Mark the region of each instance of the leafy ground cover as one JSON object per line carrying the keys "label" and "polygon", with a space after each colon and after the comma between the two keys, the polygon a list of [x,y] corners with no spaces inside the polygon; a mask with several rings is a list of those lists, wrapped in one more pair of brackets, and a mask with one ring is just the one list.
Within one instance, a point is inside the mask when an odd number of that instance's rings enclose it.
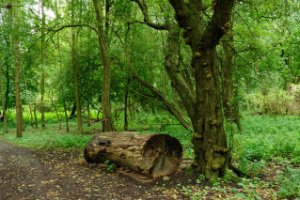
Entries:
{"label": "leafy ground cover", "polygon": [[[239,134],[234,126],[228,125],[226,127],[228,135],[234,135],[228,138],[230,144],[233,145],[233,164],[244,173],[248,176],[240,179],[229,170],[224,178],[213,184],[207,183],[200,175],[199,177],[189,176],[187,170],[182,169],[179,173],[182,173],[178,181],[163,181],[158,183],[155,187],[171,199],[179,199],[183,197],[193,199],[205,198],[209,199],[213,197],[221,199],[283,199],[285,198],[296,199],[300,197],[300,130],[300,118],[296,116],[276,116],[254,115],[244,113],[242,118],[243,132]],[[58,124],[53,124],[43,131],[28,128],[22,139],[16,139],[13,129],[10,129],[9,133],[1,136],[4,140],[17,145],[34,149],[45,150],[63,150],[67,149],[77,151],[82,149],[93,135],[79,135],[74,132],[66,133],[62,130],[58,130]],[[155,124],[156,118],[145,118],[145,122],[143,127],[138,127],[138,121],[133,129],[137,130],[142,129],[142,132],[154,132],[167,133],[179,139],[184,147],[184,163],[188,163],[193,155],[192,147],[190,141],[191,133],[176,125],[170,125],[164,126]],[[88,133],[96,133],[98,124],[88,128]],[[106,171],[116,171],[109,164]],[[71,130],[76,130],[75,123],[71,124]],[[148,123],[153,125],[147,127],[144,125]]]}

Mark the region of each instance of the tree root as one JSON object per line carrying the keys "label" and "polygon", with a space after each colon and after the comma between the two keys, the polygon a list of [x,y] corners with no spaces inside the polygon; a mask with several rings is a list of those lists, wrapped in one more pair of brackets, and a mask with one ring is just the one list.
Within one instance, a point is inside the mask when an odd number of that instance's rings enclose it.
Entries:
{"label": "tree root", "polygon": [[233,165],[231,162],[229,165],[229,169],[233,171],[236,175],[240,177],[244,177],[248,178],[251,176],[247,174],[241,171],[241,170],[234,166]]}

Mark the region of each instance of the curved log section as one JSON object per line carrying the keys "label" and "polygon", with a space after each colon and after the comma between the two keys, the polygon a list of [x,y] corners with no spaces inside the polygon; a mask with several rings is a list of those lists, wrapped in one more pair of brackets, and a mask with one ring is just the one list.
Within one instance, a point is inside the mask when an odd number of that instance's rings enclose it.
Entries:
{"label": "curved log section", "polygon": [[89,162],[102,162],[109,160],[121,166],[127,167],[132,170],[140,172],[144,174],[150,175],[153,177],[160,177],[174,174],[177,170],[182,160],[182,146],[178,140],[168,135],[162,134],[139,134],[132,132],[106,132],[95,135],[93,139],[90,141],[85,149],[85,159]]}

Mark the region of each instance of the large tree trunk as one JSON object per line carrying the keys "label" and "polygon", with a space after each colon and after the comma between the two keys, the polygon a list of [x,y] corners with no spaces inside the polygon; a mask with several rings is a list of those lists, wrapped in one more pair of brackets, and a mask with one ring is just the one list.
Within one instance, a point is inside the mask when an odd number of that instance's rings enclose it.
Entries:
{"label": "large tree trunk", "polygon": [[180,27],[184,29],[185,33],[184,35],[186,43],[190,46],[193,54],[191,65],[195,72],[194,76],[196,83],[196,97],[194,106],[189,111],[189,105],[185,105],[187,111],[190,115],[193,125],[194,132],[192,140],[194,147],[195,158],[194,163],[195,169],[201,173],[205,174],[207,179],[213,180],[223,175],[229,159],[225,133],[223,125],[222,100],[219,72],[219,68],[216,61],[216,47],[222,37],[229,27],[231,12],[235,0],[217,0],[213,1],[213,15],[208,23],[203,23],[202,12],[204,6],[202,1],[190,1],[187,3],[182,0],[169,0],[176,13],[176,19]]}
{"label": "large tree trunk", "polygon": [[216,57],[216,49],[201,50],[201,58],[192,60],[195,69],[196,91],[196,111],[193,120],[194,134],[192,140],[194,146],[195,158],[195,162],[194,162],[196,170],[205,174],[208,179],[213,179],[223,175],[226,167],[227,153],[228,151],[226,141],[226,137],[223,125],[222,107],[220,82],[219,79],[219,74]]}
{"label": "large tree trunk", "polygon": [[240,132],[241,132],[241,127],[240,118],[237,100],[234,97],[236,92],[234,91],[233,76],[233,60],[234,52],[232,27],[232,23],[231,21],[230,26],[228,32],[223,36],[222,43],[224,53],[222,61],[222,82],[223,102],[224,114],[228,121],[236,124]]}
{"label": "large tree trunk", "polygon": [[[74,28],[72,30],[72,62],[73,72],[74,88],[74,92],[76,107],[77,119],[78,131],[81,135],[83,132],[82,122],[81,109],[80,94],[79,89],[78,76],[78,72],[77,53],[76,49],[77,45],[77,35]],[[74,25],[75,21],[75,0],[72,0],[72,22]]]}
{"label": "large tree trunk", "polygon": [[103,132],[110,131],[114,131],[115,129],[113,123],[111,111],[110,98],[111,73],[109,56],[108,53],[108,48],[105,34],[103,26],[103,21],[104,23],[102,9],[98,0],[93,0],[93,3],[96,15],[97,25],[98,35],[98,39],[103,65],[103,74],[102,93],[102,97],[101,101],[103,113],[102,120],[102,126]]}
{"label": "large tree trunk", "polygon": [[41,62],[42,60],[41,67],[41,102],[40,106],[41,116],[42,129],[46,128],[45,127],[45,107],[44,103],[45,87],[45,74],[46,56],[46,50],[45,31],[45,18],[46,18],[44,10],[44,0],[41,0],[42,21],[41,36]]}
{"label": "large tree trunk", "polygon": [[85,157],[88,162],[102,162],[109,160],[118,164],[119,165],[127,167],[131,169],[154,177],[158,177],[170,175],[176,172],[182,159],[182,147],[178,140],[168,135],[158,134],[140,134],[129,132],[122,132],[120,133],[112,132],[97,134],[88,144],[85,150]]}
{"label": "large tree trunk", "polygon": [[[18,25],[19,21],[18,11],[18,7],[14,7],[14,16],[13,25],[14,23],[13,42],[14,55],[15,65],[15,79],[16,99],[16,110],[17,130],[17,137],[21,137],[24,135],[22,134],[23,128],[22,110],[22,106],[20,92],[20,58],[19,39],[19,29]],[[19,1],[17,0],[15,2],[16,6],[17,5]]]}

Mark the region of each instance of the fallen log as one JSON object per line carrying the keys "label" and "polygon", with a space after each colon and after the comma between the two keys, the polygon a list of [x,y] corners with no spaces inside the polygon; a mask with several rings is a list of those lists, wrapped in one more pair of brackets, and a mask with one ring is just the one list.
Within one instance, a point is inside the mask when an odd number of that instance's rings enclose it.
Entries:
{"label": "fallen log", "polygon": [[108,160],[122,166],[127,167],[132,170],[154,177],[159,177],[171,175],[177,171],[182,159],[182,146],[178,140],[168,135],[162,134],[139,134],[132,132],[106,132],[95,135],[92,140],[88,143],[84,153],[86,161],[91,162],[104,162]]}

